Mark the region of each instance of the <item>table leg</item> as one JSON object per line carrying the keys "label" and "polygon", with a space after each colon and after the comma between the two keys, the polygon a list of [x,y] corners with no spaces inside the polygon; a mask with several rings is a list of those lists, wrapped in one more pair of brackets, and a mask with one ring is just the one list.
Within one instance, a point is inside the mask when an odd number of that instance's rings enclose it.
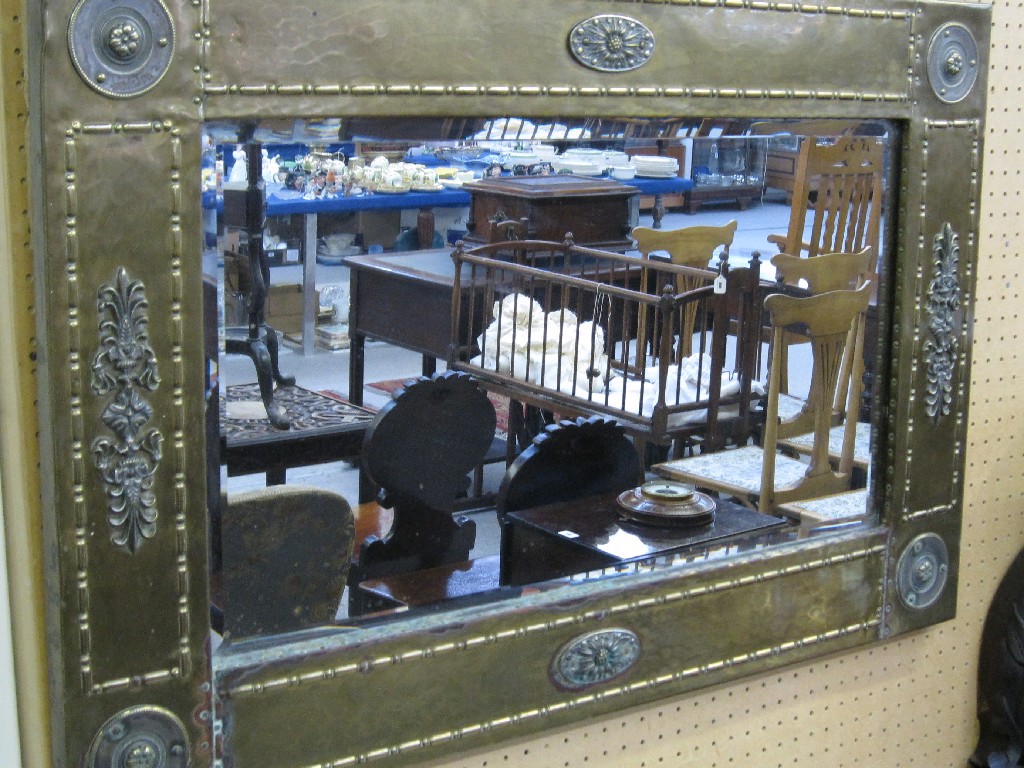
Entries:
{"label": "table leg", "polygon": [[363,405],[364,369],[365,361],[365,336],[357,332],[350,332],[349,388],[348,399],[354,405]]}
{"label": "table leg", "polygon": [[417,216],[417,237],[419,250],[428,249],[433,248],[433,243],[435,228],[435,217],[432,208],[421,208]]}
{"label": "table leg", "polygon": [[303,305],[302,328],[302,353],[306,356],[313,355],[315,347],[315,327],[318,310],[315,287],[318,217],[316,213],[305,214],[303,265]]}
{"label": "table leg", "polygon": [[431,377],[436,372],[437,366],[437,359],[430,355],[424,354],[422,360],[422,375],[426,377]]}
{"label": "table leg", "polygon": [[662,225],[661,223],[666,211],[664,203],[664,193],[657,193],[654,197],[654,203],[652,211],[653,225],[652,225],[654,229],[660,229]]}

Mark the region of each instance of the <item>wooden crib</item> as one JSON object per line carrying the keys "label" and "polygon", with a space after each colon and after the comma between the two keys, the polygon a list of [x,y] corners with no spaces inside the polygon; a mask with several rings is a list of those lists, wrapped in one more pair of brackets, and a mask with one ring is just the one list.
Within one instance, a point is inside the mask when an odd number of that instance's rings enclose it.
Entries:
{"label": "wooden crib", "polygon": [[[738,269],[701,270],[674,265],[666,261],[575,246],[569,239],[563,243],[530,240],[493,243],[469,249],[460,243],[453,252],[456,280],[452,310],[454,331],[448,366],[472,374],[486,387],[538,412],[565,417],[598,414],[614,417],[633,437],[663,445],[716,450],[731,442],[744,442],[753,431],[762,357],[760,338],[762,292],[757,263]],[[524,430],[513,407],[510,428]],[[467,319],[465,307],[478,308]]]}

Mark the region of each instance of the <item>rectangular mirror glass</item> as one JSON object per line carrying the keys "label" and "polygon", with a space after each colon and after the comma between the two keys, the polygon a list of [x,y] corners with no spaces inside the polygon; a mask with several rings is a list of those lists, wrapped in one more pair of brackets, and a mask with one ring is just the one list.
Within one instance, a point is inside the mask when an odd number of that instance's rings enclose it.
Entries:
{"label": "rectangular mirror glass", "polygon": [[[204,271],[211,294],[207,339],[218,339],[209,390],[217,406],[209,440],[214,531],[212,558],[218,637],[233,645],[294,630],[338,631],[639,573],[685,567],[878,523],[876,492],[872,487],[872,429],[879,429],[880,372],[889,364],[877,344],[893,248],[893,178],[898,167],[899,125],[885,120],[666,118],[503,118],[299,119],[252,124],[210,123],[203,134]],[[586,455],[541,471],[575,477],[573,493],[555,492],[521,468],[530,439],[581,416],[602,418],[624,430],[636,467],[607,464],[590,479]],[[839,347],[831,380],[801,317],[776,339],[765,299],[774,294],[802,298],[866,284],[871,297]],[[424,416],[413,380],[446,370],[466,372],[489,395],[481,412],[464,405]],[[765,437],[777,441],[776,487],[798,486],[817,461],[826,463],[831,484],[759,503]],[[354,508],[352,531],[300,494],[335,492]],[[435,482],[448,477],[441,497],[405,499],[402,488]],[[814,400],[828,400],[827,434],[815,450]],[[534,308],[517,319],[503,312],[517,295]],[[422,521],[434,513],[456,521],[451,532]],[[614,441],[597,433],[593,450],[614,453]],[[402,521],[428,540],[409,546]],[[568,237],[586,252],[554,254]],[[768,436],[769,402],[781,429]],[[270,374],[254,347],[269,346]],[[783,372],[771,394],[772,360]],[[682,507],[656,492],[685,495]],[[259,168],[259,184],[248,183],[249,167]],[[836,174],[862,165],[858,178]]]}

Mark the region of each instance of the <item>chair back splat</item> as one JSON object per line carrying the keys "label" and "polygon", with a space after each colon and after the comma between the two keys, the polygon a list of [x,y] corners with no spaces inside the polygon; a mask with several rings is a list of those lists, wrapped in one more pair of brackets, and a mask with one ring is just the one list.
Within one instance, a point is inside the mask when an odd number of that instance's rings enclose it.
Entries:
{"label": "chair back splat", "polygon": [[328,490],[293,485],[273,487],[231,495],[223,512],[223,556],[222,589],[225,639],[240,639],[333,624],[350,568],[355,533],[353,513],[346,499]]}
{"label": "chair back splat", "polygon": [[372,536],[364,541],[350,576],[350,615],[356,615],[370,608],[357,589],[360,581],[466,561],[475,543],[476,523],[465,515],[453,515],[457,499],[464,495],[470,486],[469,473],[481,463],[493,439],[497,422],[494,406],[470,375],[448,371],[408,382],[378,414],[366,432],[362,454],[363,467],[370,481],[381,488],[378,499],[381,506],[395,510],[392,527],[383,539]]}
{"label": "chair back splat", "polygon": [[[813,259],[802,258],[783,253],[774,256],[771,262],[776,269],[778,281],[781,285],[796,287],[802,283],[811,294],[816,294],[839,290],[860,288],[867,281],[875,282],[873,251],[869,246],[858,252],[823,254]],[[865,329],[856,324],[851,326],[840,384],[835,393],[833,408],[836,414],[835,424],[842,422],[854,360],[851,353],[854,347],[854,334],[859,333],[863,336]],[[788,351],[790,345],[804,340],[797,334],[786,333],[780,350],[780,392],[788,392]],[[803,423],[794,422],[791,428],[779,437],[784,437],[809,431],[810,427]],[[863,368],[862,358],[859,367]]]}
{"label": "chair back splat", "polygon": [[[735,219],[722,226],[695,226],[669,230],[662,230],[643,227],[634,228],[631,234],[643,258],[650,258],[652,253],[663,252],[668,254],[673,264],[700,270],[707,269],[716,249],[721,248],[722,260],[727,262],[730,248],[738,225]],[[697,316],[696,305],[685,308],[681,337],[681,357],[689,356],[692,352],[691,343]],[[696,274],[681,274],[676,277],[675,289],[677,293],[683,293],[697,289],[706,283],[706,278]]]}
{"label": "chair back splat", "polygon": [[[810,136],[803,139],[798,157],[792,209],[788,230],[786,236],[770,235],[768,239],[784,253],[814,257],[824,253],[858,251],[867,245],[878,255],[882,198],[882,183],[884,152],[882,141],[872,137],[850,136],[839,138],[833,143],[823,143],[816,137]],[[809,236],[805,237],[808,224],[810,228]]]}
{"label": "chair back splat", "polygon": [[[866,311],[872,286],[867,283],[855,291],[833,291],[801,299],[774,293],[765,300],[765,309],[769,313],[773,330],[773,349],[780,349],[785,328],[799,325],[810,339],[812,351],[812,375],[807,407],[811,417],[813,439],[808,468],[797,489],[778,490],[773,483],[779,427],[778,408],[780,355],[773,351],[770,373],[764,441],[764,463],[762,473],[761,510],[771,508],[785,496],[795,499],[826,495],[848,489],[853,447],[852,440],[845,440],[838,473],[833,471],[829,459],[829,434],[833,421],[834,395],[840,388],[840,380],[844,373],[844,359],[862,357],[863,326],[854,320]],[[846,430],[852,434],[856,420],[858,391],[847,397]],[[860,329],[853,336],[853,351],[847,352],[853,327]],[[765,499],[765,489],[771,489],[772,499]]]}

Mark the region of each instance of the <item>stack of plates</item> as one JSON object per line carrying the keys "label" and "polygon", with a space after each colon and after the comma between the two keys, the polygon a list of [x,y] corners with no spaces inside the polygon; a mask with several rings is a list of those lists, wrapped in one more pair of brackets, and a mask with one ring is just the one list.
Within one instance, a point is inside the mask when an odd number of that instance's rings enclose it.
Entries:
{"label": "stack of plates", "polygon": [[673,177],[677,174],[679,167],[678,159],[672,157],[656,156],[634,155],[631,160],[639,176],[659,178],[668,178]]}
{"label": "stack of plates", "polygon": [[564,156],[554,158],[551,162],[552,166],[556,172],[568,171],[574,174],[586,176],[599,176],[604,173],[605,169],[603,162],[571,156],[563,155]]}

